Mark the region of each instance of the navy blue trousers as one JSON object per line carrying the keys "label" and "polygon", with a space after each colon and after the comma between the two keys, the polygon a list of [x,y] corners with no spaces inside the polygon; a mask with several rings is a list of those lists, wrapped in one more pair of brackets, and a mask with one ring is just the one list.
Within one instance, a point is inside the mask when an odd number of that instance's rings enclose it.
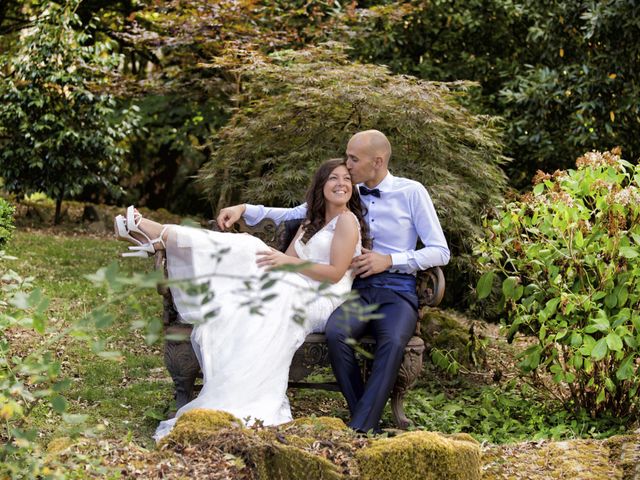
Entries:
{"label": "navy blue trousers", "polygon": [[[351,415],[350,427],[358,431],[365,432],[370,430],[380,432],[379,422],[385,405],[392,391],[407,343],[414,334],[418,315],[418,300],[415,292],[401,292],[382,287],[369,287],[359,288],[354,284],[360,296],[358,301],[362,306],[371,305],[379,305],[375,311],[380,317],[363,322],[350,306],[339,307],[329,318],[325,332],[328,345],[330,359],[334,374],[348,405]],[[349,344],[348,339],[358,340],[368,333],[372,334],[376,341],[376,348],[370,377],[365,385],[353,349]]]}

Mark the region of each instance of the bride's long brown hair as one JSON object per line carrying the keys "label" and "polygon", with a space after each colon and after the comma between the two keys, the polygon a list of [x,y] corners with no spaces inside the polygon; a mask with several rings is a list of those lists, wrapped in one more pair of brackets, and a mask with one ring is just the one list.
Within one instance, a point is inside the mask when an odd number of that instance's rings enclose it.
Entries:
{"label": "bride's long brown hair", "polygon": [[[327,161],[319,167],[314,176],[306,195],[307,211],[302,239],[305,243],[325,225],[326,203],[323,190],[326,183],[330,175],[334,169],[340,166],[346,166],[346,160],[342,158],[335,158]],[[370,247],[368,226],[364,220],[365,210],[362,205],[357,187],[353,184],[352,194],[347,206],[357,217],[360,227],[362,242],[363,246]]]}

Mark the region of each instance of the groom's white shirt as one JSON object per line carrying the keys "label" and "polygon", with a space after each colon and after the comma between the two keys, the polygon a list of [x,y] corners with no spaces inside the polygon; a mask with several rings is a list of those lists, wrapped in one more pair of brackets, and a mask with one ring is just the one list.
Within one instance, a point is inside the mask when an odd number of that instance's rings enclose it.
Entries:
{"label": "groom's white shirt", "polygon": [[[368,211],[366,216],[372,240],[372,250],[379,253],[391,255],[392,263],[391,272],[414,274],[416,271],[447,264],[450,257],[450,252],[434,207],[427,191],[423,185],[413,180],[394,176],[389,172],[375,188],[379,189],[381,194],[380,199],[372,195],[361,196],[362,202]],[[243,217],[248,225],[254,225],[265,218],[270,218],[278,224],[287,220],[304,218],[306,214],[306,203],[293,208],[279,208],[247,204]],[[415,248],[419,237],[425,247],[419,249]]]}

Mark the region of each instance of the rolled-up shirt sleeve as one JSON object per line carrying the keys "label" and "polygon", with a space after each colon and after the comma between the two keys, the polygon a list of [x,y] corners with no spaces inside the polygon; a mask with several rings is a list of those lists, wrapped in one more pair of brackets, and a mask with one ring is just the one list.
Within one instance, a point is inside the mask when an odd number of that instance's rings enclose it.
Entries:
{"label": "rolled-up shirt sleeve", "polygon": [[260,205],[245,204],[245,210],[243,217],[246,222],[249,226],[255,225],[266,218],[273,220],[277,224],[289,220],[305,218],[307,210],[306,202],[305,203],[293,208],[267,207]]}
{"label": "rolled-up shirt sleeve", "polygon": [[442,266],[448,264],[450,257],[450,252],[433,204],[427,191],[422,185],[418,185],[409,197],[409,207],[410,207],[415,229],[424,246],[423,248],[394,253],[391,254],[393,267],[407,267],[413,270],[423,270],[436,266]]}

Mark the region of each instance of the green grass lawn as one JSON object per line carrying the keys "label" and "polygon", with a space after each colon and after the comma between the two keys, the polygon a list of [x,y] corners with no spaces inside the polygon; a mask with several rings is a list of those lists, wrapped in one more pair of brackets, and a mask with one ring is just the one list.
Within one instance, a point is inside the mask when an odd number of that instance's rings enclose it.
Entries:
{"label": "green grass lawn", "polygon": [[[157,423],[156,417],[164,417],[172,402],[172,386],[170,377],[164,368],[161,342],[148,346],[142,333],[131,328],[132,323],[136,320],[161,316],[161,297],[153,290],[147,290],[139,296],[140,311],[134,311],[124,303],[110,307],[117,321],[103,332],[107,349],[121,351],[122,358],[116,361],[98,357],[86,341],[69,337],[55,345],[56,355],[73,384],[66,394],[70,413],[89,414],[88,425],[100,425],[99,429],[104,429],[103,435],[109,438],[128,436],[145,445],[151,445],[150,437]],[[152,259],[123,258],[118,255],[126,249],[126,245],[111,238],[85,235],[65,236],[43,231],[23,231],[17,230],[6,252],[18,259],[6,262],[2,269],[12,269],[24,277],[34,276],[33,285],[42,289],[51,302],[48,311],[49,329],[54,330],[86,315],[89,311],[105,302],[105,291],[94,286],[85,276],[115,260],[123,273],[152,270]],[[39,429],[44,440],[63,433],[59,418],[47,414],[47,408],[42,407],[34,413],[34,423]]]}

